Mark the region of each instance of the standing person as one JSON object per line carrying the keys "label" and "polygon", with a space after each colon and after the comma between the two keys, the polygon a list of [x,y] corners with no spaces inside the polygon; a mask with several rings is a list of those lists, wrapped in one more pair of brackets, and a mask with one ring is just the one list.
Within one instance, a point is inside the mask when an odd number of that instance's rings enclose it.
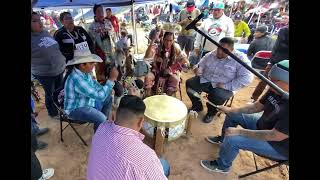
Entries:
{"label": "standing person", "polygon": [[236,13],[233,18],[234,22],[235,31],[234,36],[234,37],[238,37],[241,38],[240,43],[247,43],[248,39],[248,38],[251,34],[251,31],[247,23],[242,20],[242,15],[240,13]]}
{"label": "standing person", "polygon": [[[272,50],[272,55],[268,64],[266,68],[265,67],[264,75],[266,76],[270,70],[272,66],[282,60],[287,59],[289,60],[289,27],[287,26],[279,30],[278,37]],[[257,101],[260,96],[264,90],[267,84],[263,81],[260,81],[253,93],[251,98],[253,101],[253,102]]]}
{"label": "standing person", "polygon": [[112,12],[111,8],[107,8],[106,11],[106,19],[107,19],[111,22],[114,29],[115,34],[114,39],[115,37],[114,42],[118,41],[117,40],[118,37],[119,39],[120,28],[118,18],[112,14]]}
{"label": "standing person", "polygon": [[195,30],[191,29],[189,30],[185,30],[185,27],[197,17],[201,14],[200,10],[195,7],[195,3],[194,0],[189,0],[186,5],[186,8],[181,11],[178,16],[178,25],[179,23],[182,27],[182,30],[177,39],[180,46],[181,50],[184,50],[188,58],[189,56],[189,52],[193,50],[194,40],[194,34],[196,33]]}
{"label": "standing person", "polygon": [[[267,30],[267,26],[260,26],[255,30],[254,37],[255,39],[251,42],[247,52],[248,57],[252,57],[258,52],[263,50],[266,51],[271,51],[274,45],[274,41],[268,34]],[[252,67],[258,69],[265,69],[267,65],[267,63],[265,59],[262,59],[256,58],[252,60]]]}
{"label": "standing person", "polygon": [[42,170],[41,164],[40,163],[35,153],[38,148],[36,136],[35,134],[31,134],[31,180],[46,180],[51,178],[54,174],[54,169],[52,168],[50,168]]}
{"label": "standing person", "polygon": [[41,22],[39,14],[33,12],[31,18],[31,70],[32,74],[40,83],[44,89],[45,93],[45,103],[49,116],[53,118],[58,118],[58,111],[54,105],[51,97],[52,93],[62,85],[63,77],[63,73],[65,69],[66,65],[65,58],[62,54],[59,49],[59,45],[49,33],[43,29],[43,25]]}
{"label": "standing person", "polygon": [[74,21],[70,13],[68,12],[64,12],[60,14],[60,20],[63,25],[60,29],[55,32],[54,36],[55,40],[59,43],[61,53],[66,57],[66,64],[69,60],[73,59],[74,54],[74,50],[78,49],[76,50],[89,49],[93,54],[94,52],[94,48],[92,39],[84,28],[80,26],[75,26]]}
{"label": "standing person", "polygon": [[95,67],[96,69],[97,79],[99,82],[103,82],[107,79],[105,77],[105,72],[106,64],[109,65],[112,63],[113,58],[112,58],[114,50],[115,44],[113,36],[114,34],[114,29],[110,20],[106,19],[105,19],[102,5],[94,5],[93,10],[95,16],[94,17],[94,22],[90,25],[89,29],[89,33],[94,43],[95,51],[94,49],[95,53],[96,54],[104,61],[101,63],[97,63]]}
{"label": "standing person", "polygon": [[[220,2],[217,2],[212,4],[211,8],[212,16],[210,16],[206,19],[204,20],[199,29],[202,31],[214,40],[218,42],[219,41],[224,37],[234,37],[234,24],[231,18],[227,17],[224,13],[224,3]],[[206,43],[204,47],[200,47],[202,46],[205,39],[201,34],[197,33],[196,38],[194,45],[195,52],[199,57],[200,53],[200,48],[203,48],[204,52],[202,55],[203,56],[207,53],[211,51],[215,50],[218,48],[214,44],[209,41],[206,41]]]}

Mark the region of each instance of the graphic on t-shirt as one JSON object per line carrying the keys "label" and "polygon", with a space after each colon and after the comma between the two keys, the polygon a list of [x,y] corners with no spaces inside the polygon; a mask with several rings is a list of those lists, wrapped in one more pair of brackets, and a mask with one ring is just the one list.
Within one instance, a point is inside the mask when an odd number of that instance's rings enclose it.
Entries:
{"label": "graphic on t-shirt", "polygon": [[220,36],[221,32],[222,32],[221,25],[217,23],[215,23],[209,27],[208,31],[208,35],[211,36],[218,36],[216,37]]}
{"label": "graphic on t-shirt", "polygon": [[40,47],[45,46],[47,48],[55,44],[57,44],[57,42],[53,39],[49,37],[44,37],[39,40],[42,41],[38,44],[39,46]]}

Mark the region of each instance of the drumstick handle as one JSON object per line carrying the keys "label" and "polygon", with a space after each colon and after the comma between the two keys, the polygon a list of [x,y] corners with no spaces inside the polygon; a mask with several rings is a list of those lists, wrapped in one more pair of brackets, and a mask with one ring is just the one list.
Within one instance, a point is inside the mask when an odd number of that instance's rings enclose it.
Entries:
{"label": "drumstick handle", "polygon": [[217,105],[214,104],[208,100],[205,100],[205,101],[214,107],[217,108]]}

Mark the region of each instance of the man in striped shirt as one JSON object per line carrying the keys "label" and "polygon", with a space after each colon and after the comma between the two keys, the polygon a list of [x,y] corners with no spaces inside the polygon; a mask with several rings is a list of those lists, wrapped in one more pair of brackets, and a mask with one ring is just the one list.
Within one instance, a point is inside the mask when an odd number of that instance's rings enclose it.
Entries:
{"label": "man in striped shirt", "polygon": [[143,125],[144,119],[144,114],[146,107],[143,101],[139,97],[131,95],[126,95],[121,100],[116,115],[116,120],[113,122],[105,122],[100,125],[92,140],[92,147],[89,156],[87,174],[87,180],[166,180],[169,173],[169,164],[163,159],[159,160],[155,152],[142,141],[144,137],[139,131]]}
{"label": "man in striped shirt", "polygon": [[75,50],[73,60],[68,61],[67,65],[74,65],[71,73],[68,77],[65,83],[64,89],[65,93],[64,100],[64,109],[65,111],[71,119],[87,122],[94,123],[94,132],[100,124],[105,121],[110,113],[112,105],[112,98],[111,93],[114,85],[114,81],[118,78],[118,73],[116,69],[110,73],[108,81],[103,85],[99,84],[96,80],[93,79],[91,73],[96,62],[102,62],[101,58],[97,55],[93,54],[88,50],[81,51]]}

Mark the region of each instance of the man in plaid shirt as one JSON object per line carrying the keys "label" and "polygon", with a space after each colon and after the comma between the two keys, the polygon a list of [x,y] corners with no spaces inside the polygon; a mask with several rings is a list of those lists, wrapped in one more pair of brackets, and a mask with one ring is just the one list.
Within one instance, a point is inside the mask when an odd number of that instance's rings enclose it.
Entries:
{"label": "man in plaid shirt", "polygon": [[69,61],[67,65],[74,65],[71,73],[68,77],[65,83],[64,89],[65,93],[64,102],[64,109],[65,111],[71,119],[87,122],[94,123],[94,132],[100,124],[105,121],[110,113],[112,105],[112,98],[111,93],[116,79],[118,75],[118,71],[115,69],[111,72],[109,78],[104,85],[99,84],[96,80],[93,79],[91,73],[96,62],[102,62],[101,58],[97,55],[93,54],[88,50],[79,51],[75,51],[74,59]]}

